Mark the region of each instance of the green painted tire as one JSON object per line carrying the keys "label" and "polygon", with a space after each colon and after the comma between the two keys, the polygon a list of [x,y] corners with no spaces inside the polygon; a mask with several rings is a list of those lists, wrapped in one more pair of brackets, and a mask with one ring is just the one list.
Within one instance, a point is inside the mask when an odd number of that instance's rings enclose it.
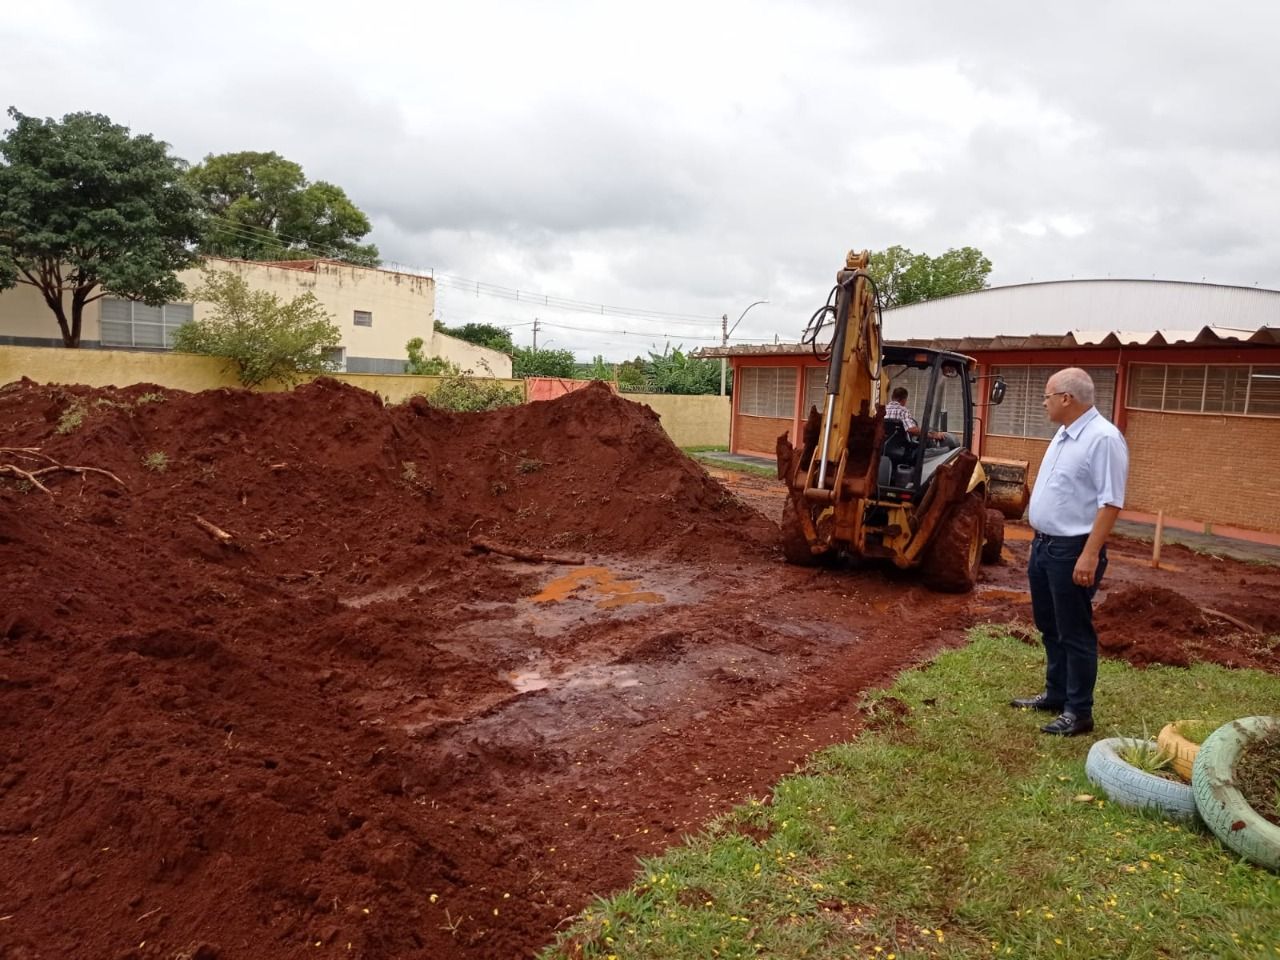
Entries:
{"label": "green painted tire", "polygon": [[1192,788],[1201,818],[1223,844],[1245,859],[1271,870],[1280,871],[1280,826],[1269,822],[1251,807],[1234,784],[1234,769],[1243,751],[1254,738],[1280,731],[1280,717],[1256,716],[1235,720],[1221,726],[1202,743],[1193,763]]}

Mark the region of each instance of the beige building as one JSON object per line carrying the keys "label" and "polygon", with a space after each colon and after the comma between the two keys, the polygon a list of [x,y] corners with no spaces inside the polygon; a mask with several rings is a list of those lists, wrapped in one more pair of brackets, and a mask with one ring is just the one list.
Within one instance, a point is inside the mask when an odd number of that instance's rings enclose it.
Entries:
{"label": "beige building", "polygon": [[[435,283],[430,277],[352,265],[330,260],[304,260],[267,263],[206,258],[203,268],[236,272],[255,290],[266,290],[286,300],[311,291],[330,313],[343,334],[336,361],[342,371],[354,373],[404,373],[407,342],[416,336],[424,340],[424,356],[440,356],[479,376],[510,378],[513,366],[509,355],[435,332]],[[156,307],[108,296],[85,306],[81,347],[148,351],[171,349],[174,331],[185,322],[206,316],[211,305],[196,300]],[[54,316],[35,287],[23,284],[0,294],[0,344],[60,347],[62,342]],[[198,267],[179,275],[189,291],[199,286],[203,275]]]}

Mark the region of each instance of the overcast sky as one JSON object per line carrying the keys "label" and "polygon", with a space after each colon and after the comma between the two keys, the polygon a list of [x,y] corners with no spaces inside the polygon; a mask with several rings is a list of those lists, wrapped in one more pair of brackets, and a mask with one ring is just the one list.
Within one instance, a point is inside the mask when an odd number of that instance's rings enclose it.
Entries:
{"label": "overcast sky", "polygon": [[[534,317],[545,325],[539,343],[619,360],[670,343],[689,349],[716,341],[722,313],[734,321],[754,300],[733,341],[794,339],[824,299],[847,249],[900,245],[929,254],[973,244],[993,261],[992,285],[1067,278],[1134,277],[1280,287],[1280,5],[1262,1],[1039,4],[1023,2],[546,2],[221,2],[215,5],[44,0],[7,6],[0,24],[0,98],[29,114],[52,116],[88,109],[165,140],[193,163],[212,151],[274,150],[301,164],[310,178],[337,182],[370,217],[384,259],[471,281],[650,314],[644,320],[516,302],[442,278],[437,303],[443,321],[512,324],[517,343],[529,344]],[[651,316],[660,312],[705,319],[680,323]]]}

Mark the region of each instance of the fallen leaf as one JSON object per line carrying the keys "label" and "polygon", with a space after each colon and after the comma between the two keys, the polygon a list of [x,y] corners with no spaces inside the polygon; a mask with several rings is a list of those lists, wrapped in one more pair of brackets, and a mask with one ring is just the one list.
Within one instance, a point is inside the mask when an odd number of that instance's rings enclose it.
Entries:
{"label": "fallen leaf", "polygon": [[1096,799],[1094,795],[1082,793],[1077,795],[1073,798],[1074,802],[1083,803],[1088,803],[1092,802]]}
{"label": "fallen leaf", "polygon": [[1242,820],[1236,820],[1231,825],[1231,831],[1237,831],[1242,829],[1246,827],[1246,822]]}

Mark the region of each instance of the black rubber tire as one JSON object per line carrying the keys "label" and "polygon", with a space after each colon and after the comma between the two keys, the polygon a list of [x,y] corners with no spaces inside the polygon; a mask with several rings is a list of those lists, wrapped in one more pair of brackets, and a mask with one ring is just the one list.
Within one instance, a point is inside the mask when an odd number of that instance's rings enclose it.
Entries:
{"label": "black rubber tire", "polygon": [[1201,818],[1223,844],[1240,856],[1258,865],[1274,871],[1280,871],[1280,827],[1267,820],[1251,807],[1234,783],[1234,769],[1243,751],[1254,738],[1280,731],[1280,717],[1256,716],[1235,720],[1221,726],[1201,744],[1193,765],[1192,788]]}
{"label": "black rubber tire", "polygon": [[985,521],[985,504],[980,495],[975,492],[967,495],[952,507],[949,514],[937,530],[921,568],[923,583],[937,592],[964,593],[971,591],[977,582],[981,563],[981,552]]}
{"label": "black rubber tire", "polygon": [[987,508],[981,562],[988,565],[995,565],[1001,562],[1004,539],[1005,517],[999,510]]}
{"label": "black rubber tire", "polygon": [[[1196,818],[1197,807],[1191,786],[1142,771],[1123,760],[1117,752],[1126,745],[1142,743],[1141,739],[1125,738],[1110,738],[1095,742],[1090,748],[1086,761],[1085,769],[1088,779],[1103,790],[1111,801],[1120,806],[1137,809],[1155,809],[1171,819],[1187,820]],[[1152,749],[1157,749],[1156,742],[1148,741]]]}

